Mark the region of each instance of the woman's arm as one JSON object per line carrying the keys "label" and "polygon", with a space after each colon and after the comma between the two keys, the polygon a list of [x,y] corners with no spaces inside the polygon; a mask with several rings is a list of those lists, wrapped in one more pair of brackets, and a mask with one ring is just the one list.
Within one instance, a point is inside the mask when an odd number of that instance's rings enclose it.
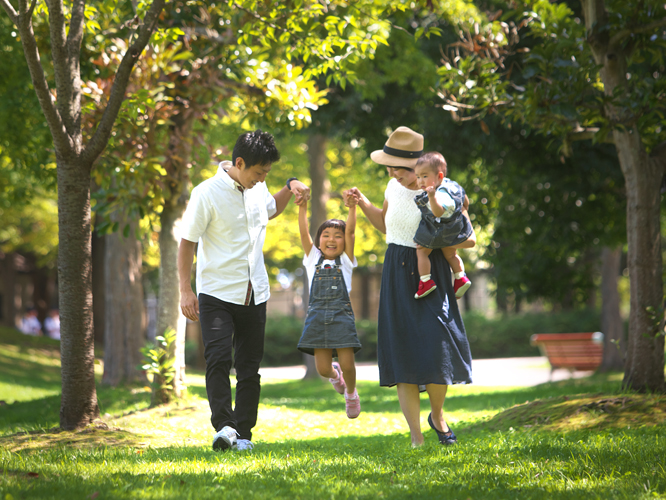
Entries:
{"label": "woman's arm", "polygon": [[303,249],[306,256],[309,256],[313,246],[313,242],[309,232],[308,222],[307,215],[307,199],[303,198],[299,204],[299,216],[298,216],[300,236]]}
{"label": "woman's arm", "polygon": [[386,232],[385,217],[388,206],[388,203],[385,199],[382,210],[374,206],[358,189],[354,187],[345,192],[345,202],[347,202],[347,197],[353,196],[357,201],[358,205],[373,226],[381,232],[385,234]]}
{"label": "woman's arm", "polygon": [[351,204],[349,207],[349,211],[347,220],[346,224],[345,237],[345,251],[350,260],[354,262],[355,229],[356,227],[356,204],[354,199],[353,203],[350,199]]}

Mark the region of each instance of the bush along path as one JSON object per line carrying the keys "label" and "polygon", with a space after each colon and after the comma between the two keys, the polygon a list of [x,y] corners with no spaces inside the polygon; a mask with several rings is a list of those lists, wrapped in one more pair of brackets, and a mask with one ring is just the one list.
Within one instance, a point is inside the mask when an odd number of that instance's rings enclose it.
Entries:
{"label": "bush along path", "polygon": [[423,399],[421,419],[426,439],[424,447],[412,450],[394,389],[379,388],[376,383],[361,382],[358,389],[363,399],[363,412],[355,421],[346,419],[343,399],[322,381],[278,381],[264,384],[253,452],[212,452],[212,433],[202,374],[188,375],[188,398],[150,409],[150,388],[139,386],[99,390],[102,419],[79,431],[58,431],[58,360],[50,346],[0,344],[0,435],[0,499],[43,498],[119,499],[152,498],[425,498],[477,499],[538,498],[666,498],[666,396],[619,392],[621,374],[597,376],[524,388],[451,386],[445,409],[448,421],[460,440],[457,446],[443,447],[427,424],[427,402]]}

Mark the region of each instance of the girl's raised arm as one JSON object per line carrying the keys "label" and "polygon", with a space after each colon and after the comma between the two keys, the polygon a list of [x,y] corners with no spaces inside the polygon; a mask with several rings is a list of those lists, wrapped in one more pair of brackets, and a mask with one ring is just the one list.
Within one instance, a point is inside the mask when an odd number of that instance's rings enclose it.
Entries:
{"label": "girl's raised arm", "polygon": [[303,249],[306,256],[309,256],[313,246],[313,242],[309,232],[307,213],[307,208],[308,204],[306,198],[303,198],[299,204],[299,216],[298,216],[300,236]]}
{"label": "girl's raised arm", "polygon": [[352,198],[350,201],[349,211],[346,224],[345,235],[345,251],[350,260],[354,262],[355,229],[356,227],[356,201]]}

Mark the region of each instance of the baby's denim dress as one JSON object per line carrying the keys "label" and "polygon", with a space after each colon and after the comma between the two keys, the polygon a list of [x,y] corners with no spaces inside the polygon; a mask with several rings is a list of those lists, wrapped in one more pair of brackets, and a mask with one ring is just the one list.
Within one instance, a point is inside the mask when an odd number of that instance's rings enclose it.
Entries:
{"label": "baby's denim dress", "polygon": [[456,182],[445,177],[437,190],[447,193],[455,202],[454,214],[447,218],[434,216],[428,205],[428,196],[426,192],[415,195],[414,200],[422,214],[421,221],[414,237],[414,242],[426,248],[437,249],[456,245],[468,239],[473,234],[473,229],[469,221],[462,213],[462,209],[465,198],[465,190]]}

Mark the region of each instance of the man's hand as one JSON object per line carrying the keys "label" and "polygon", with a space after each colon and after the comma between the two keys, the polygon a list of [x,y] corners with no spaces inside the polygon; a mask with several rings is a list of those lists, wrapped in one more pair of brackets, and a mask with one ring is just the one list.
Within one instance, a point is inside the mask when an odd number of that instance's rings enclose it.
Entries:
{"label": "man's hand", "polygon": [[308,200],[310,199],[310,188],[300,181],[295,179],[290,182],[290,190],[295,196],[294,202],[299,205],[303,199]]}
{"label": "man's hand", "polygon": [[192,290],[190,290],[185,292],[181,292],[180,304],[183,315],[187,318],[193,321],[199,321],[199,304],[196,296]]}

